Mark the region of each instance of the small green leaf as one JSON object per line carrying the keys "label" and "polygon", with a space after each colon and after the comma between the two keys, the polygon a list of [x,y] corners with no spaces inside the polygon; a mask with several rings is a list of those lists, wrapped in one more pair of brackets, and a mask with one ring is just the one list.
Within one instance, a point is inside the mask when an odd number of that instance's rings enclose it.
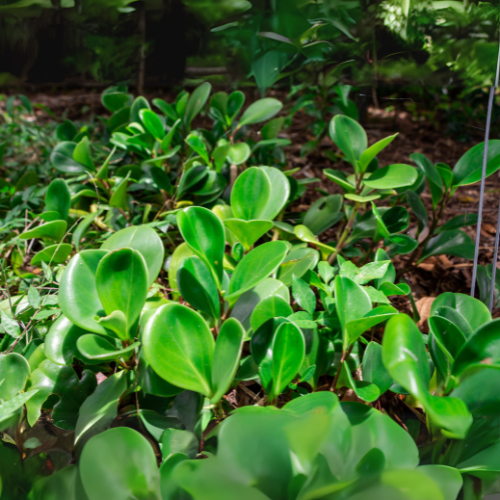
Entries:
{"label": "small green leaf", "polygon": [[292,323],[283,323],[276,331],[272,345],[272,362],[271,366],[272,382],[272,397],[276,399],[287,386],[296,376],[303,362],[305,355],[305,341],[302,333],[300,329]]}
{"label": "small green leaf", "polygon": [[164,126],[161,120],[155,112],[149,109],[143,109],[138,113],[141,119],[148,132],[156,139],[160,141],[164,138],[165,134]]}
{"label": "small green leaf", "polygon": [[425,247],[419,260],[419,263],[431,256],[445,254],[470,259],[474,259],[474,254],[475,242],[464,232],[457,229],[443,231],[429,240]]}
{"label": "small green leaf", "polygon": [[94,163],[92,159],[90,148],[90,142],[87,136],[84,136],[81,140],[76,146],[73,152],[73,159],[80,164],[84,165],[87,169],[91,171],[95,171],[95,167]]}
{"label": "small green leaf", "polygon": [[186,106],[184,114],[184,122],[187,128],[191,128],[190,127],[193,120],[199,113],[202,110],[206,103],[210,94],[212,86],[209,82],[204,82],[194,90],[189,99]]}
{"label": "small green leaf", "polygon": [[334,182],[344,189],[348,193],[353,193],[357,188],[349,182],[347,176],[343,172],[330,169],[326,169],[323,171],[326,177]]}
{"label": "small green leaf", "polygon": [[30,368],[27,360],[21,355],[17,353],[9,353],[8,355],[0,354],[0,402],[10,400],[19,393],[24,390],[27,381],[30,375]]}
{"label": "small green leaf", "polygon": [[127,202],[127,196],[128,180],[130,172],[120,183],[116,188],[113,193],[110,199],[109,204],[111,207],[120,208],[123,210],[128,211],[129,209]]}
{"label": "small green leaf", "polygon": [[58,212],[61,220],[66,220],[68,215],[71,203],[71,195],[68,187],[66,183],[63,179],[54,179],[49,186],[45,197],[46,211],[53,211]]}
{"label": "small green leaf", "polygon": [[61,241],[65,234],[67,226],[67,222],[60,220],[56,220],[39,226],[33,229],[24,232],[18,237],[22,240],[25,240],[35,238],[44,238],[51,239],[57,241]]}
{"label": "small green leaf", "polygon": [[316,297],[314,293],[306,282],[299,278],[293,276],[292,292],[295,300],[300,307],[312,315],[316,308]]}
{"label": "small green leaf", "polygon": [[368,143],[366,133],[359,123],[345,115],[335,115],[330,123],[329,132],[332,140],[338,147],[346,157],[347,161],[349,161],[356,171],[359,171],[358,162],[363,152],[367,149]]}
{"label": "small green leaf", "polygon": [[363,367],[363,380],[373,383],[380,389],[380,394],[384,394],[391,386],[393,382],[392,378],[382,362],[382,346],[375,342],[370,342],[367,347],[364,354],[362,363]]}
{"label": "small green leaf", "polygon": [[0,313],[1,315],[1,325],[4,329],[7,334],[14,338],[18,338],[20,336],[21,332],[20,326],[16,320],[8,316],[5,311],[2,310]]}
{"label": "small green leaf", "polygon": [[148,273],[144,259],[138,251],[128,248],[109,252],[99,263],[95,276],[97,293],[106,314],[110,315],[115,311],[119,311],[124,314],[126,321],[126,331],[122,340],[134,337],[133,326],[138,319],[146,299],[148,288]]}
{"label": "small green leaf", "polygon": [[289,302],[279,295],[272,295],[259,302],[255,307],[251,315],[250,322],[251,327],[254,332],[262,325],[271,319],[279,317],[287,317],[293,314],[293,310],[289,304]]}
{"label": "small green leaf", "polygon": [[248,221],[240,219],[225,219],[224,224],[242,244],[247,252],[250,250],[254,243],[273,227],[273,223],[268,220],[250,220]]}
{"label": "small green leaf", "polygon": [[121,358],[127,359],[140,344],[139,341],[125,348],[118,348],[105,338],[102,336],[93,334],[89,334],[78,337],[77,346],[81,354],[87,358],[93,360],[108,361],[117,360]]}
{"label": "small green leaf", "polygon": [[239,219],[248,220],[260,219],[271,197],[271,183],[265,171],[257,167],[251,167],[243,172],[237,179],[233,187],[231,194],[231,206],[235,217]]}
{"label": "small green leaf", "polygon": [[207,266],[211,271],[219,290],[222,282],[223,268],[223,260],[225,244],[225,239],[224,226],[218,216],[208,209],[201,207],[191,207],[177,213],[177,223],[184,239],[189,247]]}
{"label": "small green leaf", "polygon": [[273,118],[282,109],[283,105],[281,102],[274,98],[265,98],[254,102],[244,112],[237,126],[238,129],[245,125],[248,125],[262,122]]}
{"label": "small green leaf", "polygon": [[251,150],[247,143],[237,143],[230,146],[227,153],[227,157],[229,161],[233,164],[237,165],[241,165],[247,161],[251,154]]}
{"label": "small green leaf", "polygon": [[41,262],[45,262],[46,264],[53,265],[60,264],[66,261],[70,254],[73,248],[70,244],[57,244],[46,247],[42,250],[34,255],[30,262],[32,266],[36,266],[41,264]]}
{"label": "small green leaf", "polygon": [[196,132],[192,132],[185,140],[189,147],[194,151],[202,158],[206,165],[210,165],[210,160],[207,148],[201,136]]}
{"label": "small green leaf", "polygon": [[288,250],[287,244],[282,241],[272,241],[259,246],[247,254],[238,264],[230,279],[228,294],[226,299],[232,305],[240,295],[254,287],[260,282],[276,270],[283,261]]}
{"label": "small green leaf", "polygon": [[223,323],[216,341],[213,358],[212,371],[212,385],[214,392],[211,402],[214,403],[218,402],[227,391],[232,383],[238,369],[243,344],[245,337],[245,331],[239,321],[234,318],[230,318]]}
{"label": "small green leaf", "polygon": [[361,153],[359,162],[360,172],[364,172],[372,160],[384,149],[396,138],[398,134],[397,133],[393,135],[385,138],[375,143],[367,149]]}

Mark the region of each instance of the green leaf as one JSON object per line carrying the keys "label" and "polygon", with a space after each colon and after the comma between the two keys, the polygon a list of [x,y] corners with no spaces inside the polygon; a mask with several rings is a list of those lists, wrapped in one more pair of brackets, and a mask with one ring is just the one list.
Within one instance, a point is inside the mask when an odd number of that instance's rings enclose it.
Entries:
{"label": "green leaf", "polygon": [[330,169],[326,169],[323,171],[326,177],[334,182],[344,189],[345,192],[351,193],[355,191],[356,187],[349,182],[347,176],[343,172]]}
{"label": "green leaf", "polygon": [[227,103],[227,114],[231,122],[232,123],[238,114],[241,110],[244,104],[245,100],[245,94],[241,91],[238,90],[231,93],[228,98]]}
{"label": "green leaf", "polygon": [[131,226],[121,230],[111,235],[101,246],[101,248],[110,251],[125,248],[132,248],[142,254],[148,268],[149,286],[155,281],[163,265],[164,255],[164,246],[162,241],[154,229],[144,225],[142,226]]}
{"label": "green leaf", "polygon": [[346,349],[350,342],[347,325],[353,321],[363,318],[372,308],[371,301],[366,291],[359,285],[355,283],[352,279],[346,277],[336,276],[334,283],[334,289],[337,312],[342,328],[344,349]]}
{"label": "green leaf", "polygon": [[437,343],[450,362],[452,364],[459,351],[466,341],[466,338],[464,334],[455,324],[445,317],[433,316],[428,319],[429,327]]}
{"label": "green leaf", "polygon": [[210,83],[206,82],[196,88],[191,95],[188,100],[184,114],[184,122],[187,128],[190,128],[192,120],[196,117],[206,104],[212,88]]}
{"label": "green leaf", "polygon": [[15,396],[8,401],[0,404],[0,422],[5,420],[12,416],[27,402],[40,391],[36,389],[25,392]]}
{"label": "green leaf", "polygon": [[375,143],[366,150],[362,152],[359,162],[359,166],[360,172],[365,172],[367,167],[376,156],[384,149],[397,137],[398,133],[393,135],[385,138]]}
{"label": "green leaf", "polygon": [[90,332],[107,335],[107,331],[93,320],[95,316],[101,316],[105,315],[102,305],[97,292],[95,275],[99,262],[104,256],[108,254],[108,250],[84,250],[72,258],[64,271],[63,275],[60,282],[59,297],[59,304],[65,316],[73,323],[83,329]]}
{"label": "green leaf", "polygon": [[392,189],[406,186],[410,186],[417,180],[417,172],[415,168],[404,164],[393,164],[379,169],[372,173],[369,177],[365,177],[363,181],[364,185],[374,189]]}
{"label": "green leaf", "polygon": [[[313,203],[304,216],[303,220],[303,224],[308,227],[315,236],[325,231],[342,219],[344,215],[341,211],[343,202],[342,195],[338,194],[320,198]],[[274,194],[274,183],[273,185],[273,196]]]}
{"label": "green leaf", "polygon": [[55,146],[50,156],[50,160],[53,166],[59,171],[69,174],[79,174],[88,171],[88,168],[84,165],[72,158],[76,147],[76,143],[64,141]]}
{"label": "green leaf", "polygon": [[63,365],[67,365],[72,363],[73,357],[77,351],[76,343],[79,337],[86,334],[87,332],[75,325],[67,318],[62,314],[53,324],[50,328],[48,333],[45,338],[44,349],[45,356],[51,361],[56,364]]}
{"label": "green leaf", "polygon": [[[500,319],[496,319],[485,324],[480,327],[468,338],[466,343],[463,342],[458,353],[456,354],[456,358],[452,368],[452,374],[458,377],[470,366],[485,364],[497,364],[500,360]],[[462,334],[462,340],[465,341],[465,335]],[[438,320],[437,316],[434,320]]]}
{"label": "green leaf", "polygon": [[421,199],[414,191],[408,190],[406,194],[409,206],[417,218],[418,220],[418,231],[420,232],[427,226],[428,222],[428,216],[426,208]]}
{"label": "green leaf", "polygon": [[265,166],[258,167],[267,174],[271,185],[271,195],[260,217],[267,220],[274,220],[282,210],[288,201],[290,194],[290,184],[287,177],[278,168]]}
{"label": "green leaf", "polygon": [[304,337],[300,329],[292,323],[284,323],[278,327],[274,337],[272,347],[272,362],[271,366],[272,382],[272,397],[277,398],[294,378],[297,374],[303,362],[305,355],[305,342]]}
{"label": "green leaf", "polygon": [[62,220],[66,220],[68,215],[71,203],[71,195],[68,187],[66,183],[63,179],[54,179],[47,189],[45,199],[46,211],[53,211],[58,212]]}
{"label": "green leaf", "polygon": [[120,348],[115,345],[102,336],[93,334],[87,334],[78,338],[77,343],[78,349],[82,355],[89,359],[95,360],[106,361],[118,360],[120,358],[127,359],[140,344],[139,341],[125,348]]}
{"label": "green leaf", "polygon": [[28,295],[28,304],[36,310],[40,307],[41,299],[40,294],[36,288],[32,285],[29,286],[27,297]]}
{"label": "green leaf", "polygon": [[250,220],[248,221],[240,219],[225,219],[224,224],[242,244],[247,252],[250,250],[254,243],[273,227],[273,223],[268,220]]}
{"label": "green leaf", "polygon": [[470,259],[474,259],[474,253],[475,243],[466,233],[457,229],[440,232],[440,234],[430,239],[426,245],[418,262],[421,262],[431,256],[445,254]]}
{"label": "green leaf", "polygon": [[231,194],[231,206],[235,217],[239,219],[248,220],[260,219],[271,197],[271,183],[269,178],[265,171],[257,167],[251,167],[243,172],[237,179],[233,187]]}
{"label": "green leaf", "polygon": [[420,153],[415,153],[409,156],[425,175],[429,181],[429,185],[432,197],[433,208],[436,208],[443,195],[443,183],[438,170],[434,164],[424,155]]}
{"label": "green leaf", "polygon": [[220,304],[218,290],[210,271],[200,258],[196,256],[191,256],[184,259],[177,272],[177,282],[181,295],[187,303],[210,316],[217,322],[220,316]]}
{"label": "green leaf", "polygon": [[164,137],[161,141],[161,147],[164,153],[168,153],[169,151],[172,140],[176,132],[179,125],[180,125],[181,121],[180,119],[177,119],[171,127],[169,132]]}
{"label": "green leaf", "polygon": [[368,312],[361,318],[350,321],[346,324],[346,329],[349,335],[350,343],[352,343],[356,340],[365,332],[371,328],[389,319],[393,316],[398,313],[397,309],[386,305],[377,307]]}
{"label": "green leaf", "polygon": [[91,171],[95,171],[95,166],[91,156],[90,146],[90,142],[87,136],[84,136],[81,140],[76,146],[73,152],[73,159],[80,164],[84,165],[87,169]]}
{"label": "green leaf", "polygon": [[227,153],[227,157],[229,161],[233,164],[237,165],[241,165],[247,161],[251,154],[251,149],[247,143],[237,143],[230,146]]}
{"label": "green leaf", "polygon": [[348,363],[343,363],[341,367],[341,373],[338,382],[337,387],[341,387],[343,386],[353,390],[357,397],[367,402],[375,402],[381,395],[379,387],[375,384],[365,380],[361,381],[356,381],[352,376]]}
{"label": "green leaf", "polygon": [[380,389],[380,395],[384,394],[391,386],[393,382],[392,378],[382,362],[382,346],[375,342],[370,342],[367,347],[364,354],[362,363],[363,367],[363,380],[373,383]]}
{"label": "green leaf", "polygon": [[283,104],[275,98],[265,98],[254,102],[244,112],[238,124],[237,129],[247,125],[263,122],[272,118],[281,111]]}
{"label": "green leaf", "polygon": [[147,439],[135,430],[125,427],[117,427],[95,436],[88,441],[83,449],[79,463],[79,472],[85,492],[89,500],[102,500],[106,498],[126,499],[161,500],[160,478],[155,455],[151,446]]}
{"label": "green leaf", "polygon": [[289,302],[279,295],[272,295],[259,302],[255,307],[251,315],[250,322],[251,327],[254,332],[262,325],[270,319],[281,317],[287,317],[293,314],[293,310],[289,304]]}
{"label": "green leaf", "polygon": [[282,241],[272,241],[259,246],[247,254],[238,264],[230,279],[228,294],[225,299],[232,305],[240,295],[254,287],[260,282],[276,270],[283,261],[288,250],[287,244]]}
{"label": "green leaf", "polygon": [[177,213],[177,223],[184,239],[191,250],[208,266],[212,273],[219,290],[221,286],[223,271],[223,260],[225,244],[225,238],[224,227],[220,219],[211,211],[202,207],[191,207]]}
{"label": "green leaf", "polygon": [[65,234],[67,226],[67,222],[60,220],[49,222],[41,225],[33,229],[24,232],[18,237],[22,240],[25,240],[35,238],[44,238],[51,239],[57,241],[61,241]]}
{"label": "green leaf", "polygon": [[299,278],[293,276],[292,290],[293,296],[298,305],[307,312],[312,315],[316,308],[316,297],[314,293],[306,282]]}
{"label": "green leaf", "polygon": [[203,140],[201,135],[197,132],[192,132],[185,140],[185,141],[193,151],[194,151],[202,158],[206,165],[210,165],[210,161],[208,151],[204,141]]}
{"label": "green leaf", "polygon": [[128,340],[135,336],[132,329],[138,319],[147,296],[148,288],[148,274],[145,261],[142,255],[136,250],[128,248],[111,251],[100,260],[95,276],[97,293],[107,316],[118,310],[124,314],[126,330],[121,332],[120,340]]}
{"label": "green leaf", "polygon": [[213,394],[211,382],[211,371],[214,348],[214,339],[206,323],[200,315],[188,307],[177,304],[169,304],[159,308],[146,324],[142,338],[146,359],[157,374],[172,384],[185,389],[198,392],[210,398]]}
{"label": "green leaf", "polygon": [[[467,185],[475,183],[481,180],[484,151],[485,144],[483,142],[468,150],[459,160],[453,169],[453,188],[460,186]],[[490,176],[500,168],[500,140],[490,140],[488,143],[487,164],[486,171],[486,177]]]}
{"label": "green leaf", "polygon": [[140,111],[144,109],[150,109],[150,106],[147,100],[142,96],[138,96],[133,102],[130,109],[130,123],[141,123]]}
{"label": "green leaf", "polygon": [[152,368],[145,357],[144,349],[140,349],[138,358],[139,362],[137,369],[137,382],[145,393],[155,396],[166,397],[171,397],[183,392],[183,389],[175,386],[169,383],[158,375]]}
{"label": "green leaf", "polygon": [[55,244],[57,245],[52,245],[45,248],[41,251],[36,253],[31,260],[31,265],[34,266],[40,265],[42,261],[43,262],[54,265],[59,264],[65,262],[71,253],[73,247],[69,244]]}
{"label": "green leaf", "polygon": [[27,381],[30,374],[30,368],[28,362],[22,355],[15,353],[10,353],[6,355],[0,353],[0,401],[7,401],[11,399],[19,393],[24,390]]}
{"label": "green leaf", "polygon": [[344,195],[346,199],[360,203],[367,203],[376,200],[380,198],[380,195],[375,194],[375,195],[362,196],[351,193],[348,193]]}
{"label": "green leaf", "polygon": [[441,226],[437,227],[435,232],[436,234],[446,230],[458,229],[463,227],[472,226],[476,225],[478,221],[478,215],[469,213],[470,214],[465,214],[454,217]]}
{"label": "green leaf", "polygon": [[111,207],[120,208],[125,211],[129,211],[129,207],[127,203],[127,196],[128,180],[130,172],[120,183],[116,188],[113,193],[109,201],[109,204]]}
{"label": "green leaf", "polygon": [[199,447],[200,444],[196,435],[189,431],[178,429],[168,428],[161,434],[162,454],[163,458],[166,459],[175,454],[182,454],[190,459],[194,459],[198,453]]}
{"label": "green leaf", "polygon": [[217,403],[227,391],[231,385],[238,369],[241,355],[241,351],[245,337],[245,331],[239,321],[234,318],[230,318],[223,323],[217,338],[214,351],[211,377],[214,394],[211,399],[211,403]]}
{"label": "green leaf", "polygon": [[59,124],[56,129],[56,134],[57,138],[61,141],[72,141],[78,133],[77,129],[71,120],[66,119],[63,123]]}
{"label": "green leaf", "polygon": [[325,257],[332,253],[335,252],[335,248],[320,242],[316,239],[313,233],[307,226],[298,224],[300,225],[295,226],[294,231],[295,235],[301,240],[314,245],[318,247],[322,252]]}
{"label": "green leaf", "polygon": [[72,244],[77,252],[80,250],[80,243],[84,235],[90,226],[93,222],[101,213],[101,211],[96,211],[98,212],[90,213],[81,221],[73,232],[72,237]]}
{"label": "green leaf", "polygon": [[330,123],[329,130],[330,136],[333,141],[346,157],[347,161],[349,161],[356,171],[359,171],[358,162],[363,152],[367,149],[368,143],[366,133],[359,123],[345,115],[335,115]]}
{"label": "green leaf", "polygon": [[20,336],[21,332],[20,326],[16,320],[8,316],[5,311],[2,310],[0,313],[1,315],[1,325],[7,334],[14,338],[18,338]]}
{"label": "green leaf", "polygon": [[80,408],[75,430],[75,443],[78,443],[84,435],[91,435],[101,431],[109,426],[115,418],[117,414],[120,398],[127,388],[127,380],[125,371],[120,371],[110,376],[100,383],[92,394],[85,401]]}
{"label": "green leaf", "polygon": [[400,314],[391,318],[386,327],[383,340],[383,362],[393,379],[421,402],[433,424],[440,428],[444,436],[456,439],[463,439],[467,433],[472,423],[472,418],[465,405],[461,400],[455,398],[434,396],[429,393],[430,372],[429,363],[422,335],[413,321],[408,315]]}
{"label": "green leaf", "polygon": [[165,130],[163,126],[163,122],[161,121],[159,116],[153,111],[149,109],[142,109],[139,111],[139,115],[147,130],[156,140],[160,141],[164,138],[165,134]]}

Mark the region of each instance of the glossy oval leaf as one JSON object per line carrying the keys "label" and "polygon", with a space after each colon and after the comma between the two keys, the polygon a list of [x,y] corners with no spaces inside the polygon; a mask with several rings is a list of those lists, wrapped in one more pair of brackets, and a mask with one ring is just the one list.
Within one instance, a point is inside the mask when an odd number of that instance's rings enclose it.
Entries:
{"label": "glossy oval leaf", "polygon": [[88,332],[74,324],[62,314],[50,328],[48,333],[45,338],[44,353],[49,360],[56,364],[63,365],[67,365],[72,363],[73,357],[77,351],[76,343],[81,336],[87,334]]}
{"label": "glossy oval leaf", "polygon": [[238,124],[237,128],[241,128],[243,126],[262,122],[271,119],[282,109],[283,105],[281,102],[274,98],[263,98],[251,104],[244,112]]}
{"label": "glossy oval leaf", "polygon": [[108,254],[108,250],[84,250],[73,257],[64,271],[60,284],[59,295],[59,304],[65,316],[73,323],[83,329],[90,332],[102,334],[107,334],[106,330],[94,320],[94,316],[104,316],[105,313],[97,292],[95,275],[99,263],[104,256]]}
{"label": "glossy oval leaf", "polygon": [[104,337],[99,335],[88,334],[80,337],[77,341],[77,345],[78,349],[82,355],[89,359],[104,361],[118,360],[120,358],[128,359],[132,353],[141,343],[137,342],[125,348],[120,348],[115,345]]}
{"label": "glossy oval leaf", "polygon": [[411,166],[403,164],[394,164],[379,169],[374,172],[367,178],[362,181],[364,185],[374,189],[392,189],[407,186],[411,186],[416,180],[418,175],[416,169]]}
{"label": "glossy oval leaf", "polygon": [[146,324],[142,338],[146,358],[157,374],[172,384],[185,389],[198,392],[208,397],[213,395],[211,380],[211,373],[214,348],[214,339],[206,323],[199,314],[185,306],[177,304],[170,304],[160,307]]}
{"label": "glossy oval leaf", "polygon": [[271,183],[265,171],[257,167],[251,167],[246,170],[239,176],[234,184],[231,194],[231,206],[235,217],[241,219],[249,221],[255,219],[263,219],[262,215],[271,197]]}
{"label": "glossy oval leaf", "polygon": [[21,355],[17,353],[11,353],[7,354],[0,354],[0,402],[8,401],[19,393],[24,390],[27,381],[30,374],[30,368],[26,359]]}
{"label": "glossy oval leaf", "polygon": [[343,153],[354,168],[358,172],[358,162],[363,152],[367,149],[368,143],[366,133],[361,125],[351,118],[345,115],[335,115],[330,123],[329,130],[331,139]]}
{"label": "glossy oval leaf", "polygon": [[236,318],[230,318],[223,323],[218,335],[213,356],[212,371],[212,377],[211,377],[214,394],[211,400],[212,404],[218,402],[227,391],[231,385],[238,369],[241,355],[241,351],[245,337],[245,330]]}
{"label": "glossy oval leaf", "polygon": [[111,235],[101,246],[102,249],[109,250],[117,250],[123,248],[131,248],[140,252],[144,258],[148,269],[149,282],[150,286],[156,279],[163,265],[164,255],[164,246],[161,239],[158,235],[155,230],[147,226],[143,225],[141,226],[132,226],[121,230]]}
{"label": "glossy oval leaf", "polygon": [[66,183],[63,179],[54,179],[47,189],[45,200],[45,211],[54,211],[59,213],[60,219],[66,220],[68,215],[71,203],[71,195],[68,187]]}
{"label": "glossy oval leaf", "polygon": [[136,250],[128,248],[111,251],[99,262],[96,273],[96,289],[105,312],[108,316],[117,310],[124,314],[126,322],[126,329],[119,338],[125,340],[134,334],[130,331],[138,319],[145,302],[148,290],[148,273],[143,256]]}
{"label": "glossy oval leaf", "polygon": [[275,167],[261,166],[260,168],[266,173],[270,181],[272,193],[261,215],[261,219],[273,220],[278,216],[288,201],[290,194],[290,184],[287,177],[282,171]]}
{"label": "glossy oval leaf", "polygon": [[41,262],[54,265],[59,264],[65,262],[71,253],[72,249],[72,245],[68,244],[59,244],[55,245],[52,245],[45,248],[41,251],[36,253],[33,257],[30,262],[32,266],[36,266],[41,264]]}
{"label": "glossy oval leaf", "polygon": [[202,259],[212,272],[218,288],[220,288],[222,282],[223,268],[223,260],[225,244],[225,238],[224,227],[220,219],[211,211],[202,207],[191,207],[183,211],[177,212],[177,222],[182,235],[190,249],[201,259]]}
{"label": "glossy oval leaf", "polygon": [[467,259],[474,259],[474,254],[475,242],[464,232],[455,228],[455,230],[442,231],[440,234],[430,239],[426,245],[418,262],[421,262],[429,257],[442,254],[455,256]]}
{"label": "glossy oval leaf", "polygon": [[66,231],[67,225],[65,221],[60,220],[56,220],[41,225],[37,227],[24,232],[19,235],[19,239],[23,240],[35,238],[44,238],[51,239],[57,241],[61,241]]}
{"label": "glossy oval leaf", "polygon": [[241,219],[225,219],[224,224],[231,232],[242,244],[246,251],[250,250],[254,243],[266,233],[273,228],[273,223],[268,220],[249,220],[249,221]]}

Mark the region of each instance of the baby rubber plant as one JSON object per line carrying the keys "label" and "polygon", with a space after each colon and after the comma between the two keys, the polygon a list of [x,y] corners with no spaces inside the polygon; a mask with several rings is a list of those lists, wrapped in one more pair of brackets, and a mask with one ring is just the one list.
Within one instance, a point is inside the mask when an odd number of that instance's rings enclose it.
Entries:
{"label": "baby rubber plant", "polygon": [[[346,161],[350,163],[353,168],[353,172],[350,176],[339,170],[325,169],[325,176],[340,186],[344,192],[344,210],[345,216],[334,250],[329,257],[329,262],[332,263],[345,246],[360,211],[364,210],[367,203],[395,194],[395,189],[413,185],[417,179],[418,173],[414,167],[404,164],[395,164],[384,167],[378,168],[377,155],[394,140],[397,134],[381,140],[369,147],[366,133],[361,125],[351,118],[341,115],[336,115],[330,123],[330,135],[333,141],[342,152]],[[353,205],[348,204],[347,201],[352,201]]]}

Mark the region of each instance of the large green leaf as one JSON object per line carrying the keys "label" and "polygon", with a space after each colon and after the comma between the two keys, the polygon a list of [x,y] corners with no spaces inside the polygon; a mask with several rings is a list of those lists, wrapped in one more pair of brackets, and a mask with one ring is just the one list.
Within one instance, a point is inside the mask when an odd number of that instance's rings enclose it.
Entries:
{"label": "large green leaf", "polygon": [[271,197],[271,183],[269,177],[263,169],[256,167],[251,167],[243,172],[237,179],[233,187],[231,194],[231,206],[235,217],[241,219],[249,221],[255,219],[261,219],[267,205]]}
{"label": "large green leaf", "polygon": [[375,157],[384,149],[396,138],[398,134],[397,133],[393,135],[385,138],[375,143],[362,152],[360,157],[359,164],[360,172],[365,172],[368,166]]}
{"label": "large green leaf", "polygon": [[53,211],[58,212],[62,220],[66,220],[69,212],[71,201],[71,195],[68,187],[66,183],[63,179],[54,179],[47,189],[46,198],[45,196],[46,211]]}
{"label": "large green leaf", "polygon": [[240,261],[232,275],[230,280],[228,294],[226,300],[232,305],[240,295],[254,287],[261,281],[277,270],[279,266],[283,261],[288,250],[287,243],[280,241],[272,241],[259,246],[250,252]]}
{"label": "large green leaf", "polygon": [[96,289],[105,312],[109,316],[116,312],[123,313],[125,321],[125,331],[118,327],[112,329],[123,341],[134,337],[132,330],[142,310],[148,291],[148,273],[145,261],[141,253],[134,249],[124,248],[125,249],[110,251],[99,263],[96,273]]}
{"label": "large green leaf", "polygon": [[279,295],[271,295],[258,303],[253,311],[251,315],[250,322],[251,327],[254,332],[264,323],[271,319],[279,317],[287,317],[293,314],[293,310],[288,301]]}
{"label": "large green leaf", "polygon": [[241,128],[243,126],[262,122],[273,118],[282,109],[283,105],[281,102],[274,98],[265,98],[254,102],[244,112],[238,124],[237,128]]}
{"label": "large green leaf", "polygon": [[202,259],[212,272],[219,289],[222,281],[225,240],[224,226],[218,216],[208,209],[201,207],[191,207],[183,211],[177,212],[177,222],[182,235],[190,249],[201,259]]}
{"label": "large green leaf", "polygon": [[382,348],[380,344],[372,341],[368,344],[363,357],[363,380],[373,383],[380,389],[380,394],[384,394],[389,389],[393,382],[392,378],[382,362]]}
{"label": "large green leaf", "polygon": [[135,430],[125,427],[119,427],[107,431],[91,438],[84,447],[79,463],[79,471],[84,490],[89,500],[115,499],[120,500],[132,499],[149,500],[161,500],[160,487],[160,479],[155,455],[151,446],[147,439]]}
{"label": "large green leaf", "polygon": [[[453,375],[459,376],[469,367],[474,365],[489,364],[498,364],[500,361],[500,319],[496,319],[479,327],[461,348],[457,355],[452,368]],[[465,335],[462,339],[465,340]]]}
{"label": "large green leaf", "polygon": [[282,393],[285,388],[296,376],[304,360],[306,344],[301,329],[292,323],[284,323],[277,328],[272,345],[272,360],[271,365],[272,381],[272,395],[275,399]]}
{"label": "large green leaf", "polygon": [[[358,339],[362,334],[371,328],[389,319],[399,312],[393,307],[385,305],[377,307],[367,312],[363,317],[347,322],[346,329],[351,343]],[[343,300],[341,304],[344,304]]]}
{"label": "large green leaf", "polygon": [[362,181],[364,185],[374,189],[392,189],[407,186],[411,186],[416,180],[418,175],[416,168],[403,164],[393,164],[379,169],[374,172],[367,178]]}
{"label": "large green leaf", "polygon": [[60,283],[59,294],[59,303],[64,315],[74,324],[87,331],[102,334],[107,334],[106,330],[94,320],[94,316],[104,316],[105,313],[97,292],[95,275],[99,263],[104,256],[108,254],[108,250],[84,250],[72,258],[65,270]]}
{"label": "large green leaf", "polygon": [[165,135],[165,131],[164,126],[161,120],[155,112],[149,109],[143,109],[138,113],[147,130],[153,137],[159,141],[163,139]]}
{"label": "large green leaf", "polygon": [[457,229],[440,232],[440,234],[430,239],[425,246],[422,254],[419,260],[421,262],[431,256],[445,254],[470,259],[474,259],[474,253],[475,243],[466,233]]}
{"label": "large green leaf", "polygon": [[111,235],[101,246],[102,249],[109,250],[117,250],[123,248],[131,248],[140,252],[144,258],[148,269],[149,281],[151,285],[156,279],[163,265],[164,251],[164,245],[155,230],[150,227],[144,225],[142,226],[132,226],[121,230]]}
{"label": "large green leaf", "polygon": [[30,374],[30,368],[26,359],[21,355],[17,353],[11,353],[6,355],[0,353],[0,401],[8,401],[22,391],[23,391]]}
{"label": "large green leaf", "polygon": [[220,314],[220,305],[219,294],[210,271],[200,258],[195,255],[185,258],[178,270],[177,277],[177,283],[181,294],[185,301],[199,310],[207,314],[218,321]]}
{"label": "large green leaf", "polygon": [[232,383],[238,368],[244,339],[245,337],[245,331],[239,321],[234,318],[230,318],[223,323],[218,335],[213,356],[212,373],[211,377],[214,394],[211,400],[212,404],[218,402],[222,396],[226,393]]}
{"label": "large green leaf", "polygon": [[[459,160],[456,164],[453,170],[453,187],[472,184],[481,180],[482,172],[482,166],[484,154],[484,141],[468,150]],[[488,145],[487,162],[486,175],[487,177],[497,171],[500,167],[500,140],[489,140]]]}
{"label": "large green leaf", "polygon": [[212,397],[211,371],[214,348],[214,339],[206,323],[199,314],[185,306],[177,304],[170,304],[160,307],[147,323],[143,333],[142,340],[147,360],[157,374],[172,384],[182,388],[198,392],[208,397]]}
{"label": "large green leaf", "polygon": [[88,397],[80,408],[75,430],[75,444],[85,435],[92,435],[101,431],[108,427],[116,417],[120,398],[127,388],[127,381],[126,372],[120,371],[110,376],[98,385],[92,395]]}
{"label": "large green leaf", "polygon": [[433,207],[436,208],[443,195],[443,182],[438,170],[430,160],[424,155],[420,153],[415,153],[409,156],[417,165],[427,178],[428,179],[432,197]]}
{"label": "large green leaf", "polygon": [[430,371],[429,362],[422,335],[413,321],[408,315],[400,314],[389,320],[383,337],[383,362],[393,379],[421,402],[434,425],[440,428],[442,433],[447,437],[458,439],[463,439],[467,433],[472,423],[472,418],[465,405],[461,400],[455,398],[434,396],[429,393]]}
{"label": "large green leaf", "polygon": [[50,328],[48,333],[45,338],[44,348],[44,352],[47,358],[56,364],[63,365],[71,364],[73,357],[77,351],[76,343],[80,337],[88,332],[74,324],[67,318],[62,314]]}
{"label": "large green leaf", "polygon": [[358,162],[363,152],[367,149],[368,143],[366,133],[359,123],[345,115],[337,115],[331,120],[329,130],[330,136],[333,141],[339,148],[357,172],[358,170]]}

